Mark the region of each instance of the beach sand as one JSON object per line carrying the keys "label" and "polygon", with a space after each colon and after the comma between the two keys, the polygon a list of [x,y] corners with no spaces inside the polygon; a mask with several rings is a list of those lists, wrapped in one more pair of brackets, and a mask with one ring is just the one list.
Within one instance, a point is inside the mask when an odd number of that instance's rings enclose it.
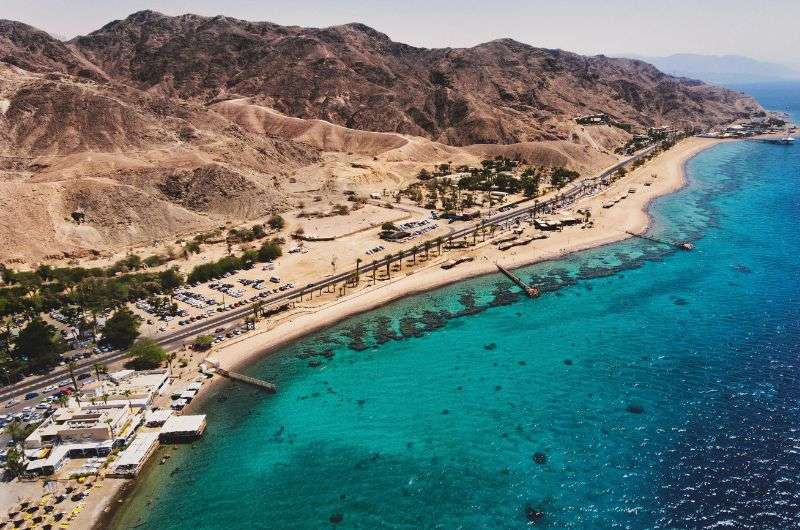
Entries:
{"label": "beach sand", "polygon": [[[233,370],[310,333],[328,327],[345,318],[374,309],[399,298],[426,291],[475,276],[497,272],[496,262],[508,268],[512,268],[558,258],[570,253],[615,242],[630,237],[626,232],[644,233],[649,225],[648,205],[656,198],[680,189],[685,183],[684,168],[686,161],[701,151],[717,144],[720,140],[697,138],[689,138],[630,173],[597,195],[579,200],[568,209],[573,212],[578,209],[591,208],[593,228],[570,227],[560,232],[552,232],[547,239],[535,241],[526,246],[516,247],[504,252],[488,242],[462,251],[444,252],[441,257],[434,257],[424,264],[395,275],[390,279],[352,292],[333,301],[322,299],[318,302],[301,302],[288,314],[279,315],[259,324],[257,330],[214,350],[210,355],[217,359],[223,368]],[[450,270],[440,268],[441,263],[460,255],[468,255],[476,258],[471,262],[463,263]],[[608,210],[601,205],[624,194],[629,196]],[[636,193],[626,194],[630,188],[636,188]]]}
{"label": "beach sand", "polygon": [[[372,286],[362,279],[362,287],[348,290],[347,295],[336,298],[331,294],[299,303],[291,310],[260,321],[256,330],[225,343],[206,355],[217,359],[223,368],[234,370],[310,333],[330,326],[344,319],[379,307],[395,300],[477,276],[497,272],[496,261],[509,269],[558,258],[570,253],[604,245],[631,237],[626,231],[642,233],[649,227],[648,205],[656,198],[680,189],[685,183],[685,164],[694,155],[723,141],[718,139],[688,138],[620,179],[597,195],[579,200],[567,209],[571,212],[587,208],[592,211],[593,228],[569,227],[560,232],[550,232],[548,238],[502,252],[488,241],[461,251],[444,252],[439,257],[433,250],[431,259],[414,267],[404,266],[402,272],[393,273],[391,278]],[[113,518],[113,511],[131,489],[115,484],[96,497],[90,497],[81,521],[82,527],[104,528]],[[208,390],[224,379],[217,377],[205,385],[186,410],[193,411],[202,407],[202,401]],[[446,271],[440,267],[443,262],[462,255],[476,258]],[[624,195],[628,196],[610,209],[602,208],[603,204]],[[194,372],[190,370],[185,373],[190,380]]]}

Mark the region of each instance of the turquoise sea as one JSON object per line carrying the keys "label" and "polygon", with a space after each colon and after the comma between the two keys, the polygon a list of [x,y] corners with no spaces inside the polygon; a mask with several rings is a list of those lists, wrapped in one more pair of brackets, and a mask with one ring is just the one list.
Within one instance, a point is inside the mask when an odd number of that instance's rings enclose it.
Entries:
{"label": "turquoise sea", "polygon": [[[546,293],[536,301],[518,296],[517,289],[499,275],[486,276],[388,305],[305,339],[249,367],[249,373],[276,381],[281,391],[274,397],[237,385],[220,386],[204,407],[210,423],[204,439],[192,445],[165,449],[174,457],[145,476],[116,518],[115,527],[188,530],[231,528],[535,528],[627,529],[718,528],[786,529],[800,526],[800,254],[800,144],[790,147],[742,142],[719,145],[688,162],[689,187],[652,204],[653,233],[675,240],[693,239],[697,250],[685,252],[634,239],[520,270],[522,276],[544,285]],[[312,353],[323,365],[308,367]]]}

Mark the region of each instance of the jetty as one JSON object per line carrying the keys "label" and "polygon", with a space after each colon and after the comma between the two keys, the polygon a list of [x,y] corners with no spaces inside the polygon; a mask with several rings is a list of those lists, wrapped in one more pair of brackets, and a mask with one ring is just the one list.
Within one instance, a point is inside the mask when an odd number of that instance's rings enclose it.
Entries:
{"label": "jetty", "polygon": [[780,145],[791,145],[795,142],[795,138],[789,136],[784,137],[758,138],[750,138],[747,140],[751,141],[771,144]]}
{"label": "jetty", "polygon": [[217,367],[215,372],[230,379],[236,380],[262,389],[271,394],[277,393],[277,387],[272,383],[239,373],[229,371],[220,367]]}
{"label": "jetty", "polygon": [[535,286],[531,286],[526,283],[518,277],[499,264],[495,263],[496,266],[500,272],[501,272],[521,288],[522,288],[528,297],[533,298],[540,296],[540,289]]}
{"label": "jetty", "polygon": [[694,249],[694,245],[690,242],[686,241],[678,242],[677,243],[661,239],[643,234],[640,234],[625,230],[625,233],[634,237],[673,247],[682,250],[689,251]]}

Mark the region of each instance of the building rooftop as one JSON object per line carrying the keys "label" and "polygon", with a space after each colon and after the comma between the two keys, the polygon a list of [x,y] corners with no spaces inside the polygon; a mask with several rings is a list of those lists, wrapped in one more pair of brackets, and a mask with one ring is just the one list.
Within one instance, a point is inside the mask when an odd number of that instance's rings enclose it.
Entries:
{"label": "building rooftop", "polygon": [[166,420],[160,432],[161,435],[168,437],[175,435],[190,434],[197,434],[202,433],[205,428],[206,422],[206,415],[183,415],[181,416],[173,415]]}
{"label": "building rooftop", "polygon": [[153,445],[158,442],[159,433],[155,432],[140,432],[135,437],[129,446],[120,453],[119,457],[114,464],[117,468],[130,466],[135,467],[139,466],[142,462],[150,453]]}

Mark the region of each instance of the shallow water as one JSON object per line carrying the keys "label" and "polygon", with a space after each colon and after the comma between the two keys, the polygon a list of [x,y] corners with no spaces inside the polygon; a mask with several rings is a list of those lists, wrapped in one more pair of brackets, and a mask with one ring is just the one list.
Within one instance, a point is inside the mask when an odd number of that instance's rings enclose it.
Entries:
{"label": "shallow water", "polygon": [[[653,204],[654,233],[674,240],[695,239],[696,251],[683,252],[635,239],[521,270],[521,275],[542,283],[548,292],[536,301],[523,298],[502,276],[487,276],[395,303],[307,338],[252,366],[249,373],[276,381],[281,391],[273,397],[234,384],[220,387],[205,406],[210,426],[203,440],[177,450],[165,466],[154,466],[118,518],[117,528],[330,528],[332,515],[348,528],[520,528],[528,525],[526,505],[542,513],[536,528],[786,528],[800,525],[800,427],[798,391],[800,243],[796,221],[800,208],[800,148],[733,142],[706,151],[688,163],[689,187]],[[309,368],[307,355],[314,353],[323,366]]]}

